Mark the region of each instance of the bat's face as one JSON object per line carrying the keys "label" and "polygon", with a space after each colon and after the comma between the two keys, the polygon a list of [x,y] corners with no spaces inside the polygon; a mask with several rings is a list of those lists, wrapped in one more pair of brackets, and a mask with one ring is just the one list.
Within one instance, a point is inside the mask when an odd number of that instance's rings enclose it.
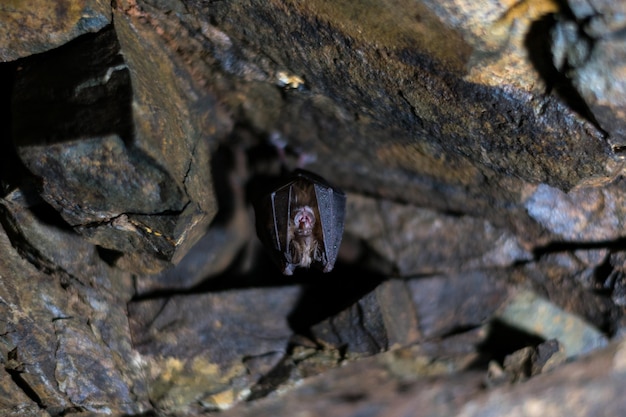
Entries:
{"label": "bat's face", "polygon": [[289,225],[288,234],[289,238],[287,263],[294,266],[290,269],[291,273],[295,267],[310,267],[314,260],[321,261],[322,256],[318,249],[320,245],[318,242],[319,233],[314,233],[314,229],[316,224],[315,216],[312,208],[307,206],[296,208],[296,210]]}
{"label": "bat's face", "polygon": [[308,236],[312,234],[313,228],[316,224],[315,215],[312,208],[308,206],[304,206],[296,209],[295,214],[293,217],[293,224],[291,225],[294,231],[294,234],[300,236]]}
{"label": "bat's face", "polygon": [[342,236],[345,213],[345,194],[316,175],[299,169],[287,182],[259,201],[255,206],[257,234],[285,275],[292,275],[295,269],[299,267],[308,268],[312,266],[327,272],[333,269]]}

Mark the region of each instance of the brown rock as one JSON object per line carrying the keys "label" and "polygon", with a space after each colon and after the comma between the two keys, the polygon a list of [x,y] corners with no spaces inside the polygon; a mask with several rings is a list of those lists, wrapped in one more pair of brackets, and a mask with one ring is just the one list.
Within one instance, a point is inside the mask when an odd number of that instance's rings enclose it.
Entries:
{"label": "brown rock", "polygon": [[25,2],[5,2],[0,11],[0,18],[3,28],[0,34],[0,61],[5,62],[50,50],[60,46],[85,33],[96,32],[111,23],[110,2],[99,0],[61,0],[53,2],[42,0]]}
{"label": "brown rock", "polygon": [[[624,332],[624,278],[622,144],[620,7],[605,1],[579,2],[529,1],[517,3],[409,0],[350,3],[275,1],[196,2],[184,0],[119,0],[94,15],[114,15],[113,24],[100,29],[100,16],[86,29],[72,22],[103,5],[77,2],[50,32],[35,16],[49,11],[46,5],[28,15],[20,44],[11,31],[0,48],[16,61],[0,65],[0,223],[0,308],[5,319],[0,336],[2,411],[21,414],[202,415],[235,406],[224,415],[472,415],[617,413],[623,406],[622,347],[614,339]],[[333,272],[320,276],[305,270],[286,281],[263,257],[250,227],[249,200],[281,163],[291,168],[292,156],[349,193],[344,250]],[[512,374],[527,382],[489,388],[488,371]],[[71,39],[83,31],[92,32],[43,54],[27,56],[52,45],[47,38]],[[234,176],[223,155],[237,159]],[[11,14],[0,15],[0,23],[16,21]],[[564,351],[550,350],[553,337]],[[561,365],[562,352],[572,363]]]}
{"label": "brown rock", "polygon": [[9,371],[3,385],[5,393],[3,408],[46,409],[53,413],[79,408],[96,412],[136,413],[148,407],[139,364],[135,363],[124,305],[130,296],[128,276],[112,269],[99,258],[95,248],[77,235],[42,222],[23,206],[4,200],[2,207],[4,216],[10,215],[12,219],[8,235],[3,228],[0,234],[0,297],[2,301],[3,337],[0,353]]}

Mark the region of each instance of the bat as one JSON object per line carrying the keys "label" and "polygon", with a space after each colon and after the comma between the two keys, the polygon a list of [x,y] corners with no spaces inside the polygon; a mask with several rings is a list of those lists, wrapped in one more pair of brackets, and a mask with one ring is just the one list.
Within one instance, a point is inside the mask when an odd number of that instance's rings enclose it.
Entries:
{"label": "bat", "polygon": [[342,190],[331,185],[321,177],[309,171],[296,169],[286,182],[258,200],[254,204],[257,235],[268,251],[273,260],[279,267],[284,275],[292,275],[297,267],[308,268],[312,267],[329,273],[334,267],[343,233],[345,216],[346,196]]}

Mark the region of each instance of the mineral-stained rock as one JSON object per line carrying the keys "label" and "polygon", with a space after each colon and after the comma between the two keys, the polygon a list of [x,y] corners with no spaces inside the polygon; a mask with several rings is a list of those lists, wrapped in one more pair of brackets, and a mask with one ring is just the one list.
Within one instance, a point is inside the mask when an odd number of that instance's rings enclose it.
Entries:
{"label": "mineral-stained rock", "polygon": [[[483,175],[492,178],[490,170],[507,170],[528,181],[541,181],[548,172],[564,181],[559,186],[602,169],[597,163],[606,159],[608,148],[597,139],[582,139],[592,132],[581,125],[574,114],[563,113],[558,103],[544,97],[539,103],[526,107],[532,97],[526,92],[499,87],[489,88],[460,80],[467,69],[471,47],[449,27],[440,27],[438,19],[429,9],[417,3],[389,4],[360,4],[358,17],[337,4],[329,6],[322,2],[310,2],[303,9],[294,3],[266,3],[259,5],[244,1],[219,5],[205,11],[214,17],[215,24],[230,40],[231,49],[245,43],[259,52],[254,62],[261,68],[265,52],[283,39],[294,39],[289,48],[278,48],[281,52],[272,56],[273,60],[306,81],[305,85],[311,96],[296,91],[287,97],[292,104],[277,122],[276,127],[288,134],[289,139],[299,144],[308,143],[312,135],[332,145],[333,155],[326,152],[320,156],[333,169],[333,159],[340,155],[345,163],[355,163],[356,156],[364,156],[377,167],[369,171],[373,183],[360,184],[359,188],[380,191],[380,175],[376,177],[373,171],[411,178],[411,173],[432,178],[420,184],[431,198],[447,196],[446,190],[434,187],[439,181],[454,186],[488,186]],[[569,166],[577,173],[555,170],[550,160],[577,160]],[[325,115],[337,120],[325,128],[317,125],[312,131],[307,123]],[[568,139],[550,127],[567,125],[573,135]],[[446,33],[433,41],[429,37],[430,31],[439,29]],[[577,145],[570,144],[579,134],[587,154]],[[264,29],[253,32],[238,31],[238,27],[256,27]],[[300,117],[298,127],[287,124],[297,113]],[[332,36],[338,38],[335,43],[315,42]],[[582,162],[593,155],[600,157],[596,162]],[[285,21],[281,26],[266,24],[280,19]],[[386,19],[395,21],[393,25],[380,25]],[[253,7],[257,13],[239,13]],[[402,18],[394,15],[399,8],[403,10]],[[335,27],[341,27],[341,32],[331,35]],[[418,201],[419,195],[411,195],[411,201]],[[415,21],[407,16],[420,16]],[[426,51],[432,52],[427,60]]]}
{"label": "mineral-stained rock", "polygon": [[424,337],[428,339],[442,337],[469,329],[481,326],[487,322],[506,300],[510,290],[506,283],[506,271],[501,269],[488,269],[483,271],[479,270],[409,280],[407,284],[416,310],[419,327]]}
{"label": "mineral-stained rock", "polygon": [[[483,72],[489,53],[510,56],[532,69],[532,39],[524,37],[527,29],[545,16],[566,13],[556,5],[471,8],[461,2],[444,5],[408,3],[390,5],[358,4],[347,13],[341,4],[269,2],[259,5],[246,1],[204,7],[198,3],[121,1],[115,4],[115,34],[125,59],[116,54],[115,41],[110,41],[96,60],[87,53],[78,61],[94,61],[91,73],[72,65],[82,79],[65,85],[65,103],[82,114],[85,99],[99,97],[110,104],[97,106],[97,116],[69,119],[67,114],[46,112],[51,120],[66,126],[48,133],[50,123],[43,124],[43,133],[19,118],[13,126],[18,148],[28,167],[44,180],[44,196],[78,230],[97,244],[126,253],[124,265],[135,264],[156,271],[163,267],[158,258],[177,261],[199,237],[215,209],[207,184],[211,178],[203,164],[212,139],[223,137],[232,124],[224,109],[241,125],[262,136],[279,132],[290,145],[318,155],[312,168],[342,187],[457,213],[491,216],[498,226],[506,226],[527,241],[537,240],[541,232],[519,203],[528,183],[544,182],[553,187],[567,189],[596,176],[611,176],[612,149],[593,120],[585,120],[577,109],[568,109],[568,101],[540,95],[541,71]],[[20,112],[38,102],[47,110],[51,99],[25,94],[24,83],[47,81],[35,64],[27,62],[18,73],[15,108]],[[114,179],[127,178],[123,191],[139,198],[110,198],[121,185],[89,170],[97,165],[110,170]],[[530,83],[508,82],[517,74],[532,74]],[[482,27],[477,15],[466,19],[468,12],[490,17]],[[72,182],[90,184],[91,195]],[[471,70],[483,74],[488,80],[473,78]],[[53,172],[65,166],[67,179]],[[241,27],[263,28],[253,32],[239,31]],[[128,98],[111,103],[111,94]],[[491,34],[482,43],[479,38],[482,32]],[[95,196],[93,189],[112,190]],[[98,159],[103,165],[82,163]],[[149,252],[157,253],[150,266]],[[63,148],[73,151],[61,158]],[[36,158],[45,151],[49,159]],[[75,142],[76,135],[90,136]],[[68,73],[61,68],[49,73]],[[114,170],[109,160],[119,161]]]}
{"label": "mineral-stained rock", "polygon": [[620,392],[625,383],[624,362],[624,342],[618,340],[604,349],[598,351],[575,364],[570,364],[537,377],[526,383],[499,388],[489,392],[484,396],[468,402],[455,415],[464,416],[505,415],[531,415],[539,410],[544,416],[585,416],[602,414],[609,415],[619,415],[626,404]]}
{"label": "mineral-stained rock", "polygon": [[85,33],[98,31],[111,22],[110,2],[103,0],[60,0],[52,2],[44,0],[5,2],[0,6],[0,21],[2,21],[2,30],[0,30],[0,61],[4,62],[39,53],[58,47]]}
{"label": "mineral-stained rock", "polygon": [[621,35],[626,26],[623,16],[626,12],[626,8],[623,3],[599,0],[586,2],[570,1],[571,14],[560,17],[555,23],[551,32],[552,43],[551,47],[554,58],[554,65],[570,79],[572,85],[584,101],[589,113],[594,117],[598,124],[610,134],[610,142],[618,153],[622,152],[626,142],[624,138],[626,131],[626,83],[621,74],[625,71],[626,43]]}
{"label": "mineral-stained rock", "polygon": [[524,202],[528,214],[540,224],[556,236],[566,241],[592,242],[618,240],[626,235],[626,225],[623,221],[626,217],[626,197],[623,180],[618,180],[604,187],[582,187],[574,189],[567,193],[544,184],[539,185],[536,189]]}
{"label": "mineral-stained rock", "polygon": [[[344,310],[312,326],[309,333],[315,341],[338,350],[342,349],[345,354],[357,356],[362,355],[370,355],[385,351],[393,344],[387,332],[385,324],[395,319],[391,317],[384,317],[380,304],[377,298],[377,291],[373,291],[361,297],[353,304]],[[399,290],[395,298],[391,297],[387,301],[401,308],[393,311],[406,310],[408,314],[413,312],[413,307],[403,292]],[[416,322],[415,318],[405,313],[409,324],[406,328],[408,334],[395,335],[403,341],[416,334],[416,328],[409,325]],[[401,305],[402,301],[408,301]]]}
{"label": "mineral-stained rock", "polygon": [[[436,339],[483,326],[506,301],[510,290],[505,283],[504,270],[495,270],[477,271],[405,280],[389,280],[381,283],[342,310],[311,326],[307,334],[315,341],[325,346],[340,349],[347,355],[357,356],[372,355],[396,346],[406,346],[413,343]],[[303,299],[309,297],[314,298],[318,295],[334,289],[321,289],[310,293],[303,292]],[[361,282],[362,292],[368,287]],[[357,287],[359,283],[355,281],[350,286]]]}
{"label": "mineral-stained rock", "polygon": [[[209,7],[173,1],[167,4],[172,13],[153,2],[119,2],[117,10],[121,22],[129,21],[142,37],[154,32],[170,49],[174,60],[184,63],[198,83],[206,83],[241,125],[268,137],[275,131],[283,135],[289,145],[318,156],[310,168],[343,188],[457,213],[489,216],[532,239],[538,238],[536,228],[518,203],[527,183],[543,182],[565,190],[592,176],[609,176],[612,148],[592,122],[584,119],[558,98],[542,95],[540,72],[533,71],[526,54],[525,29],[541,15],[560,12],[555,5],[536,8],[520,6],[505,10],[486,7],[463,9],[461,2],[459,8],[465,12],[488,13],[492,25],[474,29],[472,40],[463,38],[462,20],[455,19],[429,3],[436,13],[421,3],[407,2],[388,4],[357,3],[347,9],[341,4],[281,2],[256,3],[247,1],[213,4]],[[508,79],[492,75],[489,83],[465,77],[470,70],[482,71],[478,61],[470,59],[480,33],[494,31],[502,14],[506,13],[502,42],[506,42],[507,27],[516,29],[516,48],[504,50],[527,65],[512,73],[508,67],[502,72]],[[522,77],[532,72],[530,83],[515,84],[515,73]],[[499,44],[488,48],[491,54],[502,53]],[[120,24],[119,37],[128,37]],[[241,31],[242,26],[255,31]]]}
{"label": "mineral-stained rock", "polygon": [[[152,65],[158,71],[157,61],[146,61],[148,52],[130,45],[122,58],[115,34],[110,26],[99,33],[82,38],[54,52],[24,61],[17,72],[12,103],[14,111],[13,138],[18,154],[27,168],[42,181],[41,196],[59,212],[66,222],[95,244],[123,254],[119,264],[135,270],[158,271],[170,262],[177,262],[204,232],[216,209],[212,194],[209,160],[209,138],[221,131],[214,125],[220,121],[209,116],[211,106],[198,106],[184,99],[186,93],[176,91],[176,78],[170,87],[160,82],[161,88],[172,88],[171,92],[154,95],[143,77],[159,77],[147,70]],[[158,116],[147,108],[162,109],[177,105],[177,111],[170,109],[167,117]],[[154,124],[148,125],[144,113],[153,115]],[[196,98],[201,102],[211,99],[205,96]],[[142,71],[133,70],[133,65],[142,66]],[[138,79],[132,80],[134,74],[140,74]],[[183,122],[183,107],[187,108]]]}
{"label": "mineral-stained rock", "polygon": [[484,376],[470,368],[447,375],[455,366],[445,366],[442,358],[424,358],[424,349],[401,349],[354,362],[304,381],[299,387],[289,392],[250,404],[242,404],[224,413],[225,416],[283,416],[306,413],[316,416],[341,416],[352,415],[385,416],[405,415],[412,416],[453,416],[518,415],[584,416],[600,414],[617,415],[625,405],[622,390],[625,382],[625,345],[623,341],[617,341],[576,363],[571,363],[533,377],[526,383],[508,385],[493,389],[485,389]]}
{"label": "mineral-stained rock", "polygon": [[610,256],[606,256],[605,260],[591,265],[580,260],[587,255],[587,259],[593,259],[588,253],[594,249],[580,249],[574,257],[571,253],[561,251],[557,246],[554,253],[548,252],[542,255],[541,262],[531,263],[511,271],[511,276],[514,281],[525,282],[527,286],[533,288],[537,295],[541,295],[550,300],[551,304],[570,315],[581,319],[607,334],[615,334],[621,326],[620,319],[623,315],[623,310],[611,300],[610,288],[612,275],[619,275],[620,271],[618,266],[611,266]]}
{"label": "mineral-stained rock", "polygon": [[[371,249],[392,266],[394,273],[400,276],[426,275],[458,270],[508,266],[531,259],[533,255],[525,250],[515,235],[506,229],[495,227],[487,221],[477,217],[448,215],[432,210],[368,198],[358,195],[349,195],[347,212],[346,232],[367,242]],[[472,236],[473,244],[467,244],[466,236]]]}
{"label": "mineral-stained rock", "polygon": [[496,318],[509,325],[547,339],[556,339],[564,347],[565,355],[569,358],[586,354],[608,344],[607,338],[595,328],[576,316],[569,315],[535,294],[523,291],[514,295],[502,308]]}
{"label": "mineral-stained rock", "polygon": [[[6,59],[24,58],[0,66],[0,223],[0,306],[6,319],[0,337],[2,407],[42,414],[84,413],[200,415],[250,400],[224,415],[457,415],[568,414],[623,409],[623,345],[606,343],[624,332],[625,276],[623,192],[621,67],[623,22],[619,7],[602,0],[497,2],[382,0],[376,2],[270,1],[117,0],[96,16],[107,16],[112,7],[113,24],[100,29],[101,17],[89,21],[88,34],[47,53],[26,57],[36,46],[30,37]],[[344,247],[353,247],[324,278],[306,271],[278,282],[255,251],[247,204],[263,174],[267,157],[260,150],[277,138],[313,170],[349,193]],[[232,222],[211,221],[216,211],[217,177],[225,177],[218,148],[248,157],[227,189],[238,198]],[[489,389],[488,370],[512,373],[518,383]],[[83,1],[58,24],[65,25],[103,4]],[[233,207],[219,200],[222,216]],[[34,42],[45,47],[46,30]],[[560,365],[566,354],[574,363]],[[278,166],[275,150],[269,165]]]}
{"label": "mineral-stained rock", "polygon": [[130,275],[113,269],[101,260],[95,247],[71,231],[41,221],[42,211],[32,211],[15,192],[10,200],[2,200],[3,227],[0,231],[0,308],[2,312],[2,338],[0,354],[9,378],[2,378],[2,413],[9,409],[45,408],[52,414],[74,409],[82,409],[99,412],[137,413],[147,408],[147,397],[140,369],[134,359],[126,313],[126,302],[130,296]]}
{"label": "mineral-stained rock", "polygon": [[280,288],[252,289],[148,299],[131,303],[129,312],[135,346],[142,357],[149,379],[150,399],[160,408],[171,410],[217,409],[228,407],[245,397],[260,377],[270,371],[286,354],[292,332],[286,319],[298,300],[300,290],[295,285]]}

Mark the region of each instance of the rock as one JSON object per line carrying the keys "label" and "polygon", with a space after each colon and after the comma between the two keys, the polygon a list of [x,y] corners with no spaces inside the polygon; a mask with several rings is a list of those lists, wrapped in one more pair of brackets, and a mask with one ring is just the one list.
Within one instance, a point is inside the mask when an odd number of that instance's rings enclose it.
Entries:
{"label": "rock", "polygon": [[548,302],[529,292],[520,292],[505,304],[496,318],[506,324],[532,334],[548,339],[556,339],[563,347],[566,357],[570,358],[586,354],[608,344],[607,338],[597,330],[576,316],[569,315]]}
{"label": "rock", "polygon": [[[518,204],[526,183],[544,182],[554,187],[567,189],[592,176],[609,176],[607,165],[614,158],[610,146],[595,127],[555,98],[538,96],[536,90],[479,84],[463,79],[471,62],[472,45],[452,28],[452,23],[415,3],[382,7],[363,5],[347,14],[339,5],[310,4],[305,8],[283,3],[267,3],[261,8],[246,1],[227,6],[220,4],[210,8],[189,5],[186,13],[167,13],[147,3],[119,5],[120,20],[141,17],[134,27],[146,35],[155,31],[172,50],[171,58],[185,63],[197,82],[205,83],[243,125],[267,137],[276,131],[283,135],[290,146],[318,156],[310,168],[347,190],[378,195],[440,210],[498,218],[500,223],[535,240],[536,230]],[[394,20],[394,34],[381,35],[380,19]],[[285,90],[284,74],[305,81]],[[366,21],[351,16],[376,16],[376,20],[365,26]],[[426,35],[431,28],[440,34],[435,43]],[[241,27],[265,28],[254,33],[240,32]],[[421,17],[418,24],[406,17],[410,11]],[[511,10],[510,23],[526,9]],[[309,42],[307,36],[330,40],[326,43]],[[170,2],[170,10],[181,10],[181,3]],[[526,24],[536,17],[532,13],[525,17]],[[521,37],[525,27],[516,28]],[[499,13],[492,11],[491,22]],[[357,179],[352,173],[363,172]],[[524,68],[514,74],[526,73]]]}
{"label": "rock", "polygon": [[[497,227],[483,219],[467,216],[446,215],[436,211],[392,202],[376,200],[357,195],[349,195],[345,232],[368,242],[371,248],[384,262],[376,261],[377,265],[389,264],[394,272],[401,276],[436,274],[467,269],[475,269],[506,266],[531,259],[532,254],[525,250],[517,238],[506,229]],[[473,236],[473,244],[468,246],[465,236]]]}
{"label": "rock", "polygon": [[[0,307],[6,320],[0,323],[1,411],[11,415],[204,415],[229,408],[223,415],[429,415],[592,414],[623,409],[624,274],[621,82],[621,6],[601,1],[535,2],[395,1],[348,3],[276,1],[197,2],[185,0],[120,0],[107,5],[86,1],[73,6],[47,33],[48,6],[29,9],[21,43],[11,34],[0,35],[0,49],[11,61],[0,65],[0,226]],[[286,279],[264,258],[252,229],[250,202],[267,180],[301,163],[348,193],[345,234],[336,267],[326,275],[303,270]],[[21,8],[10,4],[0,23],[11,22]]]}
{"label": "rock", "polygon": [[626,84],[617,74],[624,72],[624,61],[626,57],[626,43],[617,34],[624,30],[626,23],[623,17],[626,10],[623,4],[603,1],[592,1],[587,3],[572,1],[570,5],[571,15],[560,16],[552,30],[552,49],[555,60],[555,66],[567,76],[587,107],[587,111],[610,136],[610,141],[615,152],[621,155],[625,144],[622,138],[626,130],[624,119],[626,112],[626,102],[623,97],[626,90]]}
{"label": "rock", "polygon": [[506,274],[505,270],[490,269],[482,271],[479,270],[431,277],[417,278],[409,281],[408,285],[418,318],[419,328],[426,339],[441,338],[481,326],[487,322],[506,300],[510,290],[505,280]]}
{"label": "rock", "polygon": [[[576,364],[568,364],[555,371],[538,376],[530,383],[516,385],[499,388],[487,393],[484,397],[467,402],[455,415],[464,416],[502,415],[519,413],[523,415],[539,412],[547,416],[569,415],[574,416],[586,416],[601,413],[618,416],[625,403],[620,391],[624,381],[623,363],[624,346],[623,342],[617,341]],[[603,392],[602,399],[597,395]]]}
{"label": "rock", "polygon": [[[596,352],[580,363],[570,363],[550,372],[533,377],[532,382],[502,386],[494,389],[485,389],[480,375],[470,370],[449,375],[441,368],[433,374],[425,376],[420,367],[409,368],[408,363],[424,362],[421,350],[394,351],[352,363],[324,374],[309,379],[296,389],[288,393],[251,404],[242,404],[224,413],[225,416],[281,416],[314,411],[316,415],[341,416],[363,413],[373,416],[407,415],[440,416],[529,415],[541,412],[545,415],[556,416],[562,415],[583,416],[606,412],[612,415],[618,415],[624,401],[621,391],[624,381],[624,342],[617,341]],[[437,369],[438,360],[431,358],[431,370]]]}
{"label": "rock", "polygon": [[125,305],[131,295],[129,275],[111,268],[99,258],[96,248],[74,233],[43,222],[14,195],[13,201],[2,200],[3,223],[5,227],[0,230],[0,250],[3,255],[0,260],[0,293],[3,321],[1,352],[2,358],[12,358],[11,370],[3,381],[3,409],[45,409],[53,413],[61,413],[76,407],[95,412],[138,413],[148,408],[147,397],[140,368],[131,344]]}
{"label": "rock", "polygon": [[5,62],[51,50],[64,44],[81,35],[98,31],[111,22],[111,11],[109,2],[100,0],[81,1],[77,0],[61,0],[53,3],[44,1],[14,2],[3,5],[0,17],[3,23],[3,29],[0,35],[0,61]]}
{"label": "rock", "polygon": [[573,190],[567,193],[541,183],[527,199],[524,204],[530,216],[556,236],[566,241],[580,241],[585,242],[618,240],[626,234],[626,228],[623,222],[623,203],[624,195],[619,182],[607,188],[590,187]]}
{"label": "rock", "polygon": [[535,346],[527,346],[508,355],[504,359],[502,367],[493,360],[489,364],[486,384],[491,388],[504,383],[513,383],[524,382],[529,378],[537,375],[544,371],[548,371],[564,363],[566,359],[566,354],[556,339],[552,339]]}
{"label": "rock", "polygon": [[[201,237],[216,210],[211,191],[210,166],[195,158],[208,159],[209,137],[198,133],[203,128],[193,123],[194,113],[188,115],[189,122],[171,130],[165,122],[166,131],[159,131],[156,126],[145,126],[143,115],[133,121],[133,111],[143,111],[141,106],[159,106],[141,92],[142,83],[137,80],[131,83],[132,76],[121,54],[115,34],[110,27],[98,33],[82,39],[51,54],[45,65],[40,56],[23,62],[17,74],[12,106],[18,116],[13,121],[13,133],[18,154],[26,166],[44,184],[40,195],[59,212],[66,222],[92,242],[121,254],[120,265],[139,271],[157,271],[179,260],[191,245]],[[134,65],[133,59],[140,59],[137,51],[124,51],[124,58]],[[173,141],[174,137],[186,138],[183,142]]]}
{"label": "rock", "polygon": [[254,289],[148,299],[131,303],[129,307],[129,313],[135,348],[141,356],[141,360],[150,379],[148,385],[150,396],[158,408],[181,412],[207,409],[211,410],[227,408],[244,399],[261,376],[267,374],[287,353],[291,332],[286,317],[297,301],[300,289],[293,287]]}

